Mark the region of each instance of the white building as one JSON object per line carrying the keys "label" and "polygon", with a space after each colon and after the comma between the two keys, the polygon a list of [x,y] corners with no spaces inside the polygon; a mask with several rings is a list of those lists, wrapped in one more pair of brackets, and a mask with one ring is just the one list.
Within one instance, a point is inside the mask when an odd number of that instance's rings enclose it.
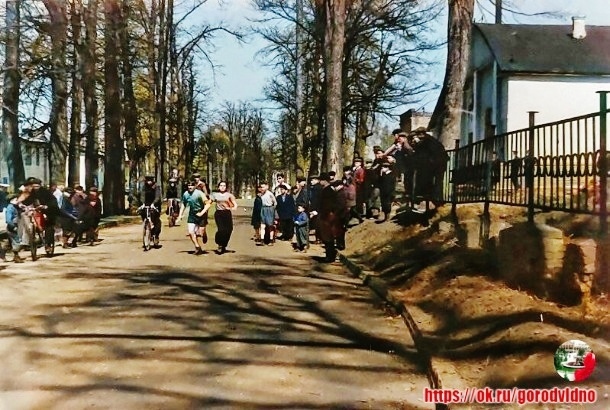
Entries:
{"label": "white building", "polygon": [[[25,173],[26,177],[31,176],[36,176],[46,183],[49,179],[48,154],[48,138],[41,132],[30,132],[27,129],[20,137],[20,144]],[[13,185],[9,179],[8,164],[4,161],[0,163],[0,183],[4,184]]]}
{"label": "white building", "polygon": [[536,111],[536,125],[600,111],[597,91],[610,90],[610,26],[584,26],[584,19],[574,17],[572,25],[525,25],[503,24],[474,24],[471,48],[471,61],[464,96],[461,141],[462,145],[496,134],[527,128],[529,120],[528,111]]}

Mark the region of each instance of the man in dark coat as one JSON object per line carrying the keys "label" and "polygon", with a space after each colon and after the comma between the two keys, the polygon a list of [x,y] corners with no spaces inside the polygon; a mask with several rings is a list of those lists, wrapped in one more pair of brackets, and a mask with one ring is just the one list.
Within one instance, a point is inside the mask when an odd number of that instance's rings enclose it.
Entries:
{"label": "man in dark coat", "polygon": [[336,243],[335,239],[343,230],[342,216],[345,211],[340,208],[346,208],[340,204],[337,192],[334,187],[330,185],[328,173],[320,175],[320,185],[323,187],[320,194],[319,209],[317,212],[318,218],[317,231],[320,239],[324,245],[326,255],[324,261],[329,262],[335,261],[337,254]]}
{"label": "man in dark coat", "polygon": [[409,144],[414,148],[413,161],[413,165],[416,171],[415,188],[416,194],[431,200],[437,204],[442,202],[443,181],[449,157],[442,143],[426,132],[425,128],[422,127],[417,129],[409,135]]}

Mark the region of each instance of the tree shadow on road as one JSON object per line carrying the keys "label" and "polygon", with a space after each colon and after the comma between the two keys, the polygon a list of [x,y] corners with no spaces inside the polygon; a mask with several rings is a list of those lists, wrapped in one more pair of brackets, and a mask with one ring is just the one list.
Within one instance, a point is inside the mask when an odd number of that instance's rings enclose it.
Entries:
{"label": "tree shadow on road", "polygon": [[[385,374],[404,371],[405,365],[421,377],[426,370],[413,346],[387,334],[378,333],[365,311],[368,292],[355,281],[326,266],[310,266],[310,262],[302,261],[303,269],[274,258],[256,258],[234,255],[224,261],[206,264],[204,258],[200,269],[186,270],[155,266],[143,266],[136,269],[103,269],[87,273],[82,266],[65,264],[58,278],[66,282],[63,299],[59,294],[51,302],[37,305],[19,325],[3,329],[6,334],[36,346],[31,354],[45,366],[53,363],[86,379],[87,383],[75,385],[46,382],[40,388],[63,396],[51,408],[74,398],[110,390],[130,395],[149,394],[154,407],[155,400],[175,400],[191,407],[206,408],[210,406],[251,409],[269,409],[368,408],[372,403],[359,403],[349,395],[337,400],[315,396],[309,401],[295,401],[267,396],[268,388],[282,379],[270,369],[303,373],[304,389],[315,390],[354,375],[358,378],[354,383],[366,390]],[[217,380],[214,387],[218,392],[203,387],[200,393],[184,392],[167,380],[182,379]],[[248,374],[246,369],[261,369],[256,374],[259,380],[240,379],[239,385],[232,384],[227,372]],[[159,388],[139,383],[135,374],[147,374],[151,372],[159,377]],[[377,364],[369,358],[388,354],[401,360]],[[374,408],[398,408],[398,401],[374,401]],[[350,312],[341,307],[349,301],[360,305],[362,311]],[[356,362],[346,363],[340,358],[353,351],[359,352]],[[261,397],[259,403],[239,400],[240,394],[249,397]],[[269,357],[269,348],[286,350],[276,357]],[[174,365],[190,363],[190,367],[177,369]]]}

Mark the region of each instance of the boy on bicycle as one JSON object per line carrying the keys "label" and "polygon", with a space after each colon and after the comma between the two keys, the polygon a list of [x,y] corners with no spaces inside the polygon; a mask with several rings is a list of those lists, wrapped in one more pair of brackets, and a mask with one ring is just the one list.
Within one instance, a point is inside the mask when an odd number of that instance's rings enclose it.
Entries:
{"label": "boy on bicycle", "polygon": [[[150,217],[153,224],[152,231],[154,238],[154,243],[155,247],[159,245],[159,238],[161,230],[160,210],[162,201],[161,190],[159,186],[157,186],[155,177],[151,175],[147,175],[145,178],[145,182],[144,189],[142,193],[142,204],[145,206],[154,206],[155,209],[150,208]],[[143,221],[146,214],[142,213],[141,216]]]}

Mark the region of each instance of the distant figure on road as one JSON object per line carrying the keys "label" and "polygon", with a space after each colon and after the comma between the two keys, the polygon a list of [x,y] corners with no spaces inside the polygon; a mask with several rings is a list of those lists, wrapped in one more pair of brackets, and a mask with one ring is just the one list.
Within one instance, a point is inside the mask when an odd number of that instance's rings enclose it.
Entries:
{"label": "distant figure on road", "polygon": [[261,187],[259,184],[256,188],[256,195],[254,199],[252,212],[251,219],[251,225],[254,230],[254,234],[253,238],[256,244],[261,242],[265,232],[261,232],[262,218],[261,214],[262,210]]}

